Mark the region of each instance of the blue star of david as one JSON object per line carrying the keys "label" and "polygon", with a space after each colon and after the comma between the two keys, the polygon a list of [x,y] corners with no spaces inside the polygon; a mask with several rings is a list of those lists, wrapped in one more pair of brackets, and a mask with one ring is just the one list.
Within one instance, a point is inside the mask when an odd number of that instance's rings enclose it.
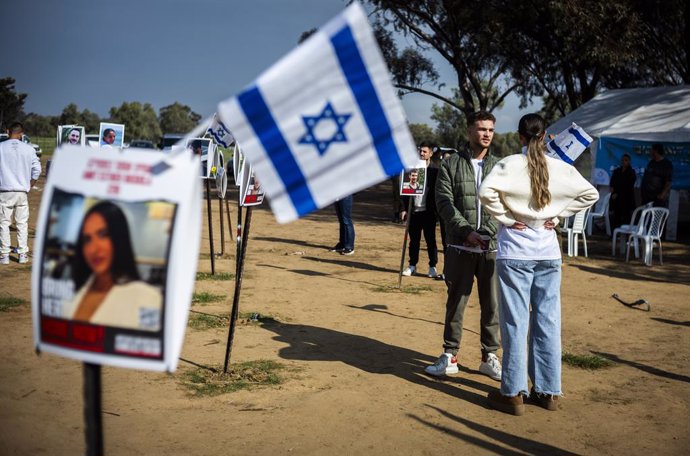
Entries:
{"label": "blue star of david", "polygon": [[[324,108],[320,114],[316,116],[302,116],[306,129],[306,133],[300,138],[299,143],[315,145],[321,157],[325,154],[328,148],[332,143],[348,141],[344,131],[344,126],[353,114],[339,114],[335,112],[330,102],[327,102]],[[336,130],[330,138],[319,138],[315,133],[315,129],[320,122],[334,122]]]}

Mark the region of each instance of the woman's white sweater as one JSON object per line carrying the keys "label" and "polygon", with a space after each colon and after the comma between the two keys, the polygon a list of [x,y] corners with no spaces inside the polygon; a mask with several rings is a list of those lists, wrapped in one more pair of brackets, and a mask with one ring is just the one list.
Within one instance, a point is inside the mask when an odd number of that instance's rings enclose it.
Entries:
{"label": "woman's white sweater", "polygon": [[536,210],[531,203],[531,188],[526,155],[516,154],[505,158],[495,165],[491,172],[483,181],[479,190],[479,197],[485,210],[496,218],[503,225],[512,226],[517,220],[535,229],[542,227],[547,220],[570,216],[593,205],[599,199],[598,191],[579,173],[575,167],[557,159],[546,157],[549,174],[549,190],[551,194],[551,202],[542,209]]}

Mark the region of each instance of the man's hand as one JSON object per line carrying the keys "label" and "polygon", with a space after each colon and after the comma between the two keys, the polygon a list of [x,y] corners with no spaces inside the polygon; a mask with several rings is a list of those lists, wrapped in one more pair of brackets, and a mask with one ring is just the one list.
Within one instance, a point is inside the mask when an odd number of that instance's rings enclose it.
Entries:
{"label": "man's hand", "polygon": [[488,249],[488,245],[485,243],[480,234],[473,230],[467,237],[464,243],[465,247],[480,247],[484,249]]}

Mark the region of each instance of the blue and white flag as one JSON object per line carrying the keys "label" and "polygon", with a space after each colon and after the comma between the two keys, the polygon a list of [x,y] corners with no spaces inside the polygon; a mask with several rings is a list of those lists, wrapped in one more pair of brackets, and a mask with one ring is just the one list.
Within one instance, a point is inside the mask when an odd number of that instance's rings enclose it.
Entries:
{"label": "blue and white flag", "polygon": [[235,141],[235,140],[231,132],[223,123],[219,118],[217,114],[214,114],[213,120],[207,130],[207,133],[212,137],[216,144],[220,145],[228,149]]}
{"label": "blue and white flag", "polygon": [[552,140],[547,143],[546,149],[549,156],[560,159],[571,165],[594,140],[580,127],[573,122],[570,127],[560,133]]}
{"label": "blue and white flag", "polygon": [[360,4],[355,3],[258,77],[256,81],[236,96],[219,104],[218,114],[232,132],[263,185],[279,223],[289,222],[348,195],[371,186],[414,165],[418,158],[401,103],[391,83],[389,74],[371,28]]}

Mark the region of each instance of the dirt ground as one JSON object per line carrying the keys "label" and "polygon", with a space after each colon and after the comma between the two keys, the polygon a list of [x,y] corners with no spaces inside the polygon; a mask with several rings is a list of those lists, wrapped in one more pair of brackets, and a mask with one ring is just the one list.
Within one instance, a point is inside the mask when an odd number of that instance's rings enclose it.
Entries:
{"label": "dirt ground", "polygon": [[[280,386],[241,391],[214,397],[192,398],[180,384],[180,374],[199,365],[223,364],[227,328],[187,331],[178,371],[173,375],[104,367],[103,394],[105,445],[107,455],[186,455],[361,454],[648,455],[688,454],[690,447],[690,239],[681,229],[682,242],[664,242],[664,266],[610,257],[610,241],[599,233],[588,239],[590,257],[563,258],[563,351],[583,355],[597,354],[614,362],[614,367],[591,371],[564,365],[561,409],[554,413],[529,405],[523,417],[510,416],[488,408],[485,395],[499,384],[476,372],[479,362],[479,306],[475,295],[467,308],[459,375],[440,380],[427,377],[422,370],[441,353],[445,292],[445,283],[420,276],[402,279],[405,292],[396,291],[404,227],[390,222],[390,185],[383,184],[355,196],[356,253],[350,257],[341,256],[326,250],[337,242],[338,225],[331,207],[289,225],[278,225],[267,207],[254,211],[239,310],[273,317],[277,322],[238,326],[231,361],[271,359],[296,368]],[[28,302],[0,315],[0,455],[75,455],[85,453],[81,364],[75,361],[34,353],[30,309],[30,266],[13,263],[0,269],[0,295],[21,298]],[[196,290],[227,295],[223,302],[192,308],[214,314],[229,314],[234,285],[233,281],[197,281]],[[224,258],[216,260],[216,272],[235,272],[235,240],[227,233]],[[614,292],[631,301],[642,297],[652,304],[650,313],[627,308],[610,297]],[[199,271],[210,272],[209,246],[205,227]],[[32,192],[31,231],[33,235],[40,191]],[[214,202],[216,251],[219,247],[218,205]],[[234,223],[237,208],[231,204]],[[427,260],[422,250],[420,264]]]}

